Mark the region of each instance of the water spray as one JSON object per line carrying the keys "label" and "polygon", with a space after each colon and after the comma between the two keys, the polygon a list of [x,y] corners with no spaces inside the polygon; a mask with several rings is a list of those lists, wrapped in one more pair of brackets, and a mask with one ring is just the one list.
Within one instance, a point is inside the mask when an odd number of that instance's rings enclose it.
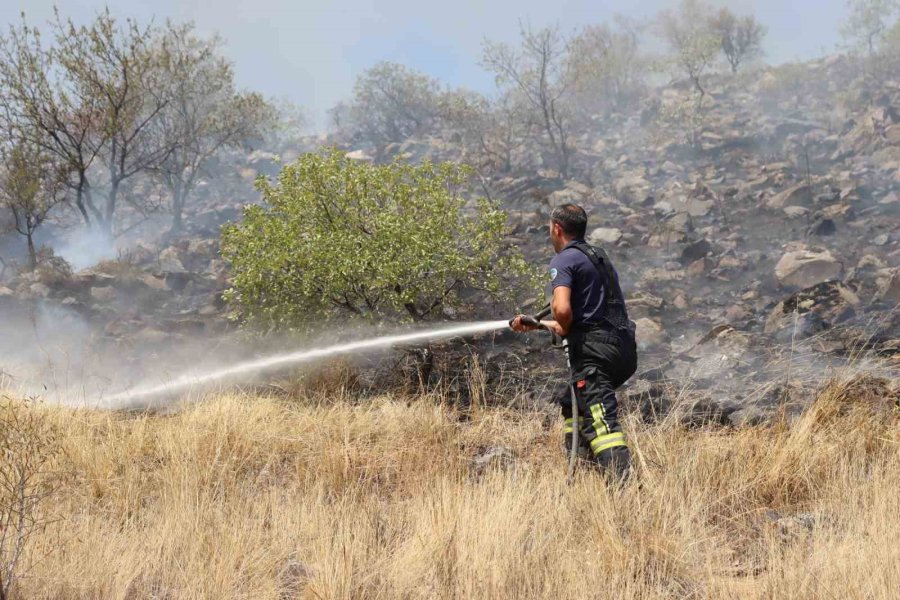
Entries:
{"label": "water spray", "polygon": [[372,350],[388,348],[399,344],[471,335],[493,331],[507,327],[507,321],[501,320],[458,325],[357,341],[316,349],[283,353],[237,364],[203,373],[188,374],[182,375],[168,382],[151,386],[140,386],[102,398],[102,403],[114,406],[132,404],[155,397],[192,390],[208,384],[285,366],[305,363],[320,359],[346,354],[361,353]]}

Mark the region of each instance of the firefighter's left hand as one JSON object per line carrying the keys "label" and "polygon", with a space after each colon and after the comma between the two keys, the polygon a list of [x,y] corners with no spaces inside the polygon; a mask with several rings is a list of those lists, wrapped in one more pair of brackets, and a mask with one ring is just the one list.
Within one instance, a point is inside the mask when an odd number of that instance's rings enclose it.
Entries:
{"label": "firefighter's left hand", "polygon": [[531,325],[527,325],[522,323],[522,318],[526,315],[518,315],[512,320],[511,327],[512,330],[518,332],[524,332],[533,331],[539,328]]}

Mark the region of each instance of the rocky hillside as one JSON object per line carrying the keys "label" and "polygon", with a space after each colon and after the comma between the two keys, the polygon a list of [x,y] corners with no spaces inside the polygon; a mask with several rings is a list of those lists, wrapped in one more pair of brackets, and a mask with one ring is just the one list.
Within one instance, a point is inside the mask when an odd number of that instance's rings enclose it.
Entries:
{"label": "rocky hillside", "polygon": [[[631,399],[651,412],[666,409],[667,390],[689,385],[696,390],[696,407],[687,417],[734,423],[763,418],[786,400],[802,406],[804,378],[820,379],[823,368],[866,351],[889,357],[900,349],[900,332],[894,308],[900,297],[900,81],[888,81],[865,91],[850,60],[837,56],[799,65],[771,68],[712,81],[703,111],[695,122],[672,117],[668,108],[686,102],[690,92],[678,83],[662,87],[631,113],[599,116],[574,139],[578,151],[570,180],[543,166],[539,153],[525,158],[513,172],[487,174],[482,188],[510,212],[510,237],[536,262],[550,261],[546,221],[550,208],[565,201],[584,204],[591,213],[590,241],[603,245],[618,264],[642,351],[642,374],[631,386]],[[276,173],[279,159],[266,153],[254,153],[236,177],[241,194],[207,194],[186,217],[187,231],[176,239],[156,237],[140,240],[119,258],[73,274],[46,265],[36,273],[9,278],[0,288],[0,304],[22,315],[34,314],[34,306],[52,306],[89,323],[94,341],[120,355],[145,356],[148,348],[161,351],[187,339],[219,336],[230,328],[220,293],[228,286],[228,266],[218,257],[218,226],[239,217],[241,205],[256,199],[247,184],[258,173]],[[378,148],[344,147],[358,160],[466,160],[452,130],[439,135]],[[487,358],[527,347],[514,336],[502,336]],[[555,365],[558,357],[531,343],[527,353],[536,361]],[[297,153],[340,141],[323,137],[309,140]]]}

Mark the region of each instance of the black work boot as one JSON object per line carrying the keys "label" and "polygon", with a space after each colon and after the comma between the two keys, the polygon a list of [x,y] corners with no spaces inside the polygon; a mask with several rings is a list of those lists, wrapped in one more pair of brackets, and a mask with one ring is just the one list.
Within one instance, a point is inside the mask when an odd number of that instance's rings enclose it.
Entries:
{"label": "black work boot", "polygon": [[602,451],[596,458],[597,465],[610,481],[618,484],[625,483],[631,475],[631,459],[630,452],[627,446],[619,446]]}

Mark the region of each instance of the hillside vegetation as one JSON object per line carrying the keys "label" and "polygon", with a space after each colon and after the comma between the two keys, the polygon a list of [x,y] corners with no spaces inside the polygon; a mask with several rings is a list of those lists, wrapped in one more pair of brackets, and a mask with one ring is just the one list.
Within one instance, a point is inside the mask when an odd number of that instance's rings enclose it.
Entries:
{"label": "hillside vegetation", "polygon": [[24,405],[6,399],[3,418],[31,410],[55,437],[54,476],[66,482],[41,505],[42,517],[53,519],[30,540],[14,598],[593,598],[599,593],[616,598],[895,598],[900,585],[900,524],[896,518],[900,485],[900,425],[888,383],[872,376],[847,375],[822,386],[812,407],[796,420],[740,429],[684,429],[675,416],[653,425],[628,417],[639,474],[621,489],[608,489],[600,477],[584,467],[571,487],[565,485],[560,422],[554,413],[478,407],[464,413],[433,396],[408,400],[386,397],[364,405],[337,398],[278,399],[233,395],[210,396],[172,415],[108,413]]}

